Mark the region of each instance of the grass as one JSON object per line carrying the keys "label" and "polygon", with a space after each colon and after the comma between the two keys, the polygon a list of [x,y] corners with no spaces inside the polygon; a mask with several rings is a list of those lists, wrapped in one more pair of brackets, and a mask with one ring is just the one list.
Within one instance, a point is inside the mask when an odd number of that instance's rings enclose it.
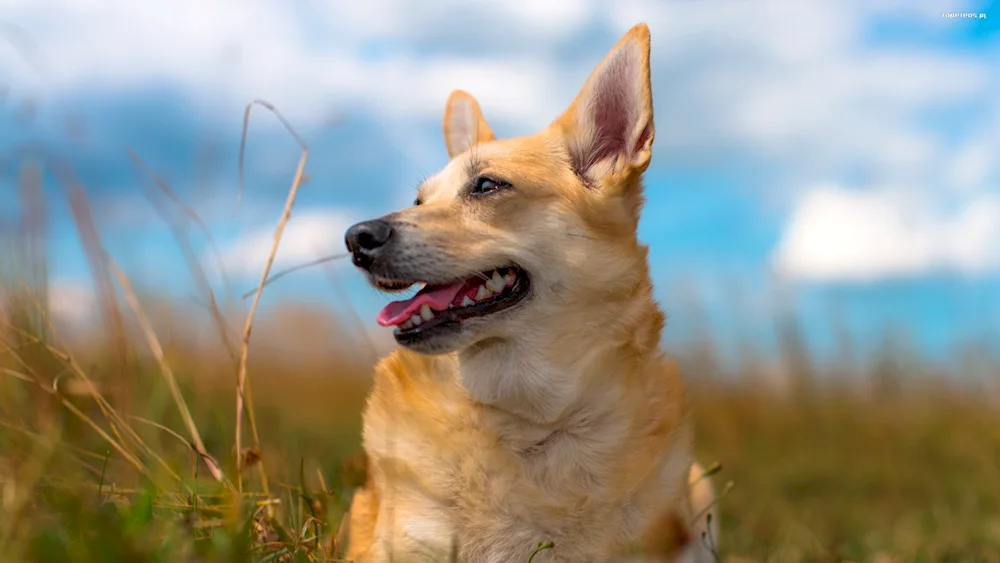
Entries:
{"label": "grass", "polygon": [[[187,261],[208,311],[137,290],[104,250],[82,186],[63,167],[58,175],[65,183],[101,301],[102,323],[88,331],[69,331],[51,319],[46,301],[45,212],[40,169],[60,166],[48,156],[40,164],[25,163],[17,186],[21,215],[0,260],[0,548],[4,561],[336,561],[338,524],[365,472],[359,449],[360,411],[368,385],[372,346],[355,318],[339,318],[310,304],[284,303],[272,314],[255,314],[267,281],[285,274],[262,271],[248,314],[225,311],[196,259]],[[879,362],[832,377],[821,377],[794,330],[785,331],[784,365],[794,368],[788,387],[769,384],[771,373],[748,364],[723,378],[709,345],[683,356],[689,381],[697,423],[699,460],[722,463],[713,478],[721,495],[720,561],[1000,561],[1000,415],[994,378],[982,389],[947,374],[927,374],[919,355],[889,353]],[[157,189],[145,193],[172,227],[179,246],[191,258],[188,227],[206,228],[165,183],[132,154]],[[275,250],[304,176],[307,147],[304,152],[275,234]],[[529,557],[543,561],[553,545],[540,542]]]}
{"label": "grass", "polygon": [[1000,556],[1000,416],[995,400],[926,386],[896,396],[874,399],[836,390],[824,390],[812,396],[777,397],[749,389],[697,389],[696,402],[701,456],[723,460],[725,478],[736,482],[721,504],[723,550],[755,560],[796,561],[875,561],[877,556],[894,561],[996,561]]}

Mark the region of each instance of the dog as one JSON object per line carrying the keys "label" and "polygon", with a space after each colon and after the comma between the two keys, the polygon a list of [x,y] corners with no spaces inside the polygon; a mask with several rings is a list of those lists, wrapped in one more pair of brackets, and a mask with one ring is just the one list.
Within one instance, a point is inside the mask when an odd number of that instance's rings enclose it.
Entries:
{"label": "dog", "polygon": [[369,469],[366,485],[356,491],[340,535],[347,543],[346,558],[359,563],[453,561],[473,563],[651,561],[713,561],[718,534],[712,485],[692,456],[692,425],[679,372],[659,348],[665,318],[653,296],[645,248],[636,235],[643,198],[642,175],[650,163],[654,134],[648,26],[639,23],[626,34],[596,68],[567,110],[538,135],[497,140],[473,96],[457,89],[448,98],[442,127],[450,163],[420,185],[414,206],[351,226],[344,237],[353,262],[379,291],[396,292],[423,284],[414,297],[389,304],[378,314],[379,325],[393,327],[398,349],[377,364],[363,417],[363,446]]}

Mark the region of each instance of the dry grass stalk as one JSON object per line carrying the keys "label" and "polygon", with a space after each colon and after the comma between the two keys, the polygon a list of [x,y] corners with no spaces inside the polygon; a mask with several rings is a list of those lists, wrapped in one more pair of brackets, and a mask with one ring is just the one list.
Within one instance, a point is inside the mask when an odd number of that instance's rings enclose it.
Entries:
{"label": "dry grass stalk", "polygon": [[[39,163],[32,160],[26,160],[22,164],[18,181],[20,198],[20,238],[18,262],[16,266],[18,272],[26,277],[27,289],[46,306],[48,278],[45,244],[46,226],[46,212],[42,168]],[[24,319],[29,322],[33,330],[39,330],[38,323],[33,319]]]}
{"label": "dry grass stalk", "polygon": [[[79,235],[85,250],[101,303],[101,312],[110,331],[120,373],[119,408],[128,411],[130,385],[127,380],[126,359],[128,344],[123,321],[110,277],[105,252],[101,243],[86,194],[67,159],[49,153],[43,149],[39,152],[51,162],[51,167],[67,188],[67,195]],[[182,480],[164,459],[144,442],[138,434],[118,413],[98,390],[92,380],[68,352],[62,352],[35,338],[53,355],[66,361],[74,373],[84,380],[109,423],[111,430],[123,445],[122,431],[141,449],[156,461],[173,479]],[[54,335],[55,329],[47,315],[47,309],[36,301],[35,308],[42,317],[47,329]]]}
{"label": "dry grass stalk", "polygon": [[[337,254],[324,256],[314,260],[285,269],[268,278],[263,287],[267,287],[276,282],[280,279],[295,272],[315,266],[324,264],[348,257],[348,253],[341,253]],[[255,294],[257,290],[255,289],[242,294],[241,298],[245,300]]]}
{"label": "dry grass stalk", "polygon": [[[138,459],[133,453],[124,448],[125,441],[122,432],[144,452],[160,465],[174,480],[181,481],[180,477],[158,453],[147,445],[142,438],[122,417],[100,391],[95,383],[71,353],[55,347],[31,332],[4,321],[5,327],[23,340],[41,348],[66,365],[71,373],[80,379],[107,421],[117,441],[128,454]],[[36,383],[44,390],[56,394],[64,405],[69,405],[64,394],[57,389],[58,377],[49,385],[45,384],[34,371],[29,363],[13,349],[6,345],[8,354],[35,377]],[[24,294],[39,316],[43,332],[50,335],[55,342],[61,345],[58,334],[45,308],[26,290]],[[91,426],[97,424],[90,421]]]}
{"label": "dry grass stalk", "polygon": [[[150,476],[149,472],[142,462],[130,452],[117,440],[111,436],[95,422],[67,399],[58,393],[57,389],[44,383],[38,374],[32,372],[31,368],[21,357],[17,352],[0,340],[0,348],[29,373],[19,373],[18,378],[35,383],[39,388],[48,393],[56,396],[62,405],[80,420],[90,427],[129,463],[142,474]],[[14,370],[5,370],[7,374]]]}
{"label": "dry grass stalk", "polygon": [[[79,365],[70,353],[62,351],[41,339],[36,335],[6,321],[2,321],[6,328],[24,341],[40,347],[57,359],[68,365],[72,373],[78,376],[84,382],[95,402],[109,424],[112,432],[120,443],[124,444],[124,440],[118,429],[131,430],[111,404],[103,395],[90,377]],[[45,384],[33,369],[15,349],[4,343],[0,342],[4,346],[6,353],[32,375],[36,384],[46,391],[53,393],[58,391],[55,387]],[[46,312],[35,302],[46,328],[53,334],[53,338],[59,340]],[[146,446],[136,435],[134,438],[140,446]]]}
{"label": "dry grass stalk", "polygon": [[[244,164],[246,140],[251,110],[256,105],[260,105],[275,115],[299,145],[301,149],[301,156],[286,201],[282,214],[276,226],[272,247],[262,270],[256,293],[245,320],[237,373],[236,428],[235,433],[238,489],[242,494],[242,440],[241,436],[243,412],[245,405],[255,448],[260,450],[260,442],[253,408],[251,391],[247,378],[247,363],[249,347],[255,313],[259,305],[262,293],[278,250],[284,229],[289,219],[302,180],[309,152],[308,147],[302,138],[278,110],[267,101],[255,100],[246,106],[243,123],[239,161],[240,184],[237,199],[237,209],[243,192]],[[267,492],[268,487],[264,463],[257,463],[262,488]]]}
{"label": "dry grass stalk", "polygon": [[165,360],[162,347],[133,289],[129,278],[110,257],[108,262],[116,277],[124,293],[126,301],[130,306],[138,321],[144,337],[159,366],[180,415],[191,437],[193,447],[198,454],[205,462],[212,476],[219,482],[226,482],[219,464],[207,452],[199,432],[171,368]]}
{"label": "dry grass stalk", "polygon": [[[208,298],[208,309],[220,333],[223,343],[233,360],[237,358],[236,348],[230,339],[231,329],[220,308],[214,292],[202,267],[180,225],[171,220],[170,216],[151,193],[146,192],[147,198],[160,216],[169,226],[185,258],[188,267],[199,289]],[[166,181],[152,170],[134,151],[128,150],[132,159],[153,181],[156,185],[176,206],[181,212],[198,226],[204,235],[210,251],[214,256],[226,289],[231,294],[230,285],[221,256],[212,238],[208,227],[196,212],[182,201]]]}
{"label": "dry grass stalk", "polygon": [[49,466],[54,455],[59,438],[58,432],[54,424],[48,424],[45,434],[39,434],[35,441],[36,451],[14,479],[9,483],[14,493],[3,500],[4,518],[0,518],[0,545],[10,545],[10,538],[18,532],[18,527],[26,511],[32,503],[32,497],[30,493],[37,483],[42,480]]}
{"label": "dry grass stalk", "polygon": [[119,407],[128,413],[130,400],[127,390],[131,387],[125,381],[128,372],[125,368],[128,346],[123,320],[109,275],[104,253],[88,200],[82,187],[72,178],[68,186],[68,197],[71,208],[97,291],[101,314],[108,329],[117,364],[120,385],[119,392]]}
{"label": "dry grass stalk", "polygon": [[[84,463],[80,458],[84,457],[98,461],[105,461],[105,456],[64,442],[60,442],[56,445],[75,456],[80,456],[76,459],[86,467],[92,468],[94,467]],[[0,420],[0,426],[10,431],[23,434],[37,440],[41,438],[42,435],[21,426],[15,425],[6,421]],[[7,374],[24,380],[31,383],[35,382],[27,377],[12,370],[5,369],[0,371]]]}
{"label": "dry grass stalk", "polygon": [[[125,457],[127,461],[155,484],[150,473],[139,460],[138,456],[126,448],[122,432],[146,454],[156,462],[166,474],[181,483],[181,478],[157,452],[150,448],[101,393],[93,381],[69,352],[64,352],[13,325],[6,325],[10,330],[37,345],[68,366],[71,373],[80,378],[106,419],[115,438],[109,435],[67,399],[58,387],[59,377],[50,384],[46,384],[41,378],[19,354],[1,341],[0,345],[4,346],[6,353],[27,371],[31,376],[30,380],[45,392],[57,396],[61,404],[77,417],[85,417],[83,421],[94,429],[120,453]],[[45,312],[41,311],[43,321],[57,340],[55,330]],[[28,376],[21,374],[20,379],[24,379]]]}

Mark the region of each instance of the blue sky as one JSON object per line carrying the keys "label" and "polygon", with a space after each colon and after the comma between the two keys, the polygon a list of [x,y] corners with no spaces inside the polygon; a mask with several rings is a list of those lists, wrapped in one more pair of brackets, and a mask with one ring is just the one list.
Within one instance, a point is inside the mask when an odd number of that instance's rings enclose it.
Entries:
{"label": "blue sky", "polygon": [[[238,290],[254,287],[300,153],[274,117],[256,109],[249,135],[246,195],[235,214],[239,136],[244,104],[258,97],[272,102],[292,121],[310,145],[309,175],[279,255],[278,270],[342,249],[342,233],[349,224],[410,204],[418,180],[446,164],[439,123],[448,92],[459,87],[474,94],[500,137],[540,130],[568,104],[596,63],[627,29],[641,20],[650,25],[657,136],[640,236],[649,244],[657,293],[670,317],[667,342],[680,345],[702,328],[732,346],[736,333],[767,350],[774,348],[773,319],[777,303],[794,303],[811,346],[826,357],[835,353],[830,319],[840,319],[863,348],[872,347],[887,325],[903,331],[929,356],[947,359],[957,341],[985,337],[1000,328],[1000,17],[1000,7],[980,2],[721,2],[448,0],[435,3],[377,0],[358,3],[185,0],[170,2],[13,0],[0,7],[0,84],[0,143],[6,156],[33,142],[70,161],[92,199],[107,248],[140,284],[190,299],[191,288],[180,251],[143,194],[150,183],[125,152],[132,148],[209,222],[231,279]],[[68,315],[86,316],[89,287],[86,265],[56,178],[50,175],[52,284]],[[271,287],[268,303],[290,298],[333,304],[336,296],[321,268],[293,275]],[[344,265],[337,270],[363,319],[371,320],[387,299],[365,286],[360,275]],[[7,157],[0,181],[11,186],[18,169]],[[948,12],[986,13],[986,18],[945,18]],[[0,206],[0,220],[16,216],[16,205]],[[199,253],[212,262],[202,237],[194,236]]]}

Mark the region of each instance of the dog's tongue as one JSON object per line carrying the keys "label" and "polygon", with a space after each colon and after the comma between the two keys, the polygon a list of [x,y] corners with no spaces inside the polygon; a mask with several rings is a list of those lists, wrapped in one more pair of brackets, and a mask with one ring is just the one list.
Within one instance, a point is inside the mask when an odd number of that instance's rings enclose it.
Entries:
{"label": "dog's tongue", "polygon": [[418,313],[423,304],[428,304],[430,308],[438,311],[445,310],[454,300],[465,284],[463,280],[447,285],[425,287],[412,298],[404,301],[395,301],[390,303],[380,311],[377,317],[377,322],[384,327],[397,325],[403,323],[413,315]]}

